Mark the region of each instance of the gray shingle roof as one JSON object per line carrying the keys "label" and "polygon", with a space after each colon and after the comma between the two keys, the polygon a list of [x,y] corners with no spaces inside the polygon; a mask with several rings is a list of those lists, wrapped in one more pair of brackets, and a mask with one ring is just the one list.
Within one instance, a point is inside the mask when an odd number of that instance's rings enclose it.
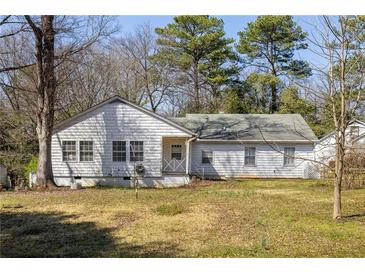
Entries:
{"label": "gray shingle roof", "polygon": [[203,139],[226,140],[272,141],[305,141],[314,142],[319,141],[301,115],[297,114],[187,114],[186,117],[176,118],[170,118],[171,120],[192,131],[199,135],[199,138]]}

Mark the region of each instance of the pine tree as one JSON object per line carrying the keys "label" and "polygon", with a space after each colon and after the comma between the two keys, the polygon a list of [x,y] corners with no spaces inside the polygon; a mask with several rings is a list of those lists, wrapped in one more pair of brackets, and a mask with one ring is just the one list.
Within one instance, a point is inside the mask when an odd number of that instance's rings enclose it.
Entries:
{"label": "pine tree", "polygon": [[[283,76],[292,76],[298,78],[304,78],[310,75],[311,71],[308,64],[301,60],[294,59],[294,54],[296,50],[305,49],[308,47],[305,41],[307,33],[303,32],[300,26],[296,24],[291,16],[258,16],[257,20],[248,24],[244,30],[238,33],[239,37],[239,42],[237,46],[238,52],[245,55],[249,63],[253,66],[258,68],[258,71],[272,75],[280,79]],[[277,84],[275,84],[280,81],[272,81],[271,90],[271,94],[270,113],[278,111],[279,104],[278,103],[279,92]]]}
{"label": "pine tree", "polygon": [[156,57],[167,62],[185,75],[188,83],[193,83],[192,87],[188,90],[189,97],[192,99],[190,111],[198,112],[202,110],[202,104],[203,90],[208,90],[213,99],[219,98],[223,89],[237,76],[238,70],[236,63],[238,59],[231,45],[234,40],[226,37],[223,26],[223,20],[214,17],[206,16],[178,16],[174,18],[174,22],[169,24],[164,28],[157,28],[156,32],[158,36],[157,42],[161,47]]}

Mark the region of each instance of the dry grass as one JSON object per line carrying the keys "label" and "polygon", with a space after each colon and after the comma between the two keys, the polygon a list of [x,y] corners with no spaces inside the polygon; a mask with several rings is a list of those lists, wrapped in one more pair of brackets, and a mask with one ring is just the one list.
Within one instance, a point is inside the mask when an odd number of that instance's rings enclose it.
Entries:
{"label": "dry grass", "polygon": [[240,180],[222,183],[174,189],[140,189],[139,199],[135,201],[134,190],[117,188],[87,189],[78,191],[62,190],[47,192],[37,192],[33,191],[12,193],[0,192],[1,236],[0,256],[5,257],[365,257],[365,189],[347,190],[343,192],[343,212],[346,217],[339,221],[331,220],[332,200],[332,188],[317,181],[293,180]]}

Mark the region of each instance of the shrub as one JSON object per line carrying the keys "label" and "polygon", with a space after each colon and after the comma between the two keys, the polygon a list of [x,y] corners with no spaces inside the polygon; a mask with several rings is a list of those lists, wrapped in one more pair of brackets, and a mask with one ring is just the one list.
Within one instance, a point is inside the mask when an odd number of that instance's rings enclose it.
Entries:
{"label": "shrub", "polygon": [[26,166],[24,170],[24,177],[28,179],[29,173],[35,173],[37,171],[38,161],[38,157],[34,156],[33,156]]}
{"label": "shrub", "polygon": [[[358,188],[365,187],[365,149],[358,148],[352,149],[346,152],[344,160],[343,186],[346,188]],[[331,184],[335,177],[334,171],[335,165],[335,161],[333,160],[328,163],[331,169],[325,168],[322,171],[322,178],[328,179]]]}

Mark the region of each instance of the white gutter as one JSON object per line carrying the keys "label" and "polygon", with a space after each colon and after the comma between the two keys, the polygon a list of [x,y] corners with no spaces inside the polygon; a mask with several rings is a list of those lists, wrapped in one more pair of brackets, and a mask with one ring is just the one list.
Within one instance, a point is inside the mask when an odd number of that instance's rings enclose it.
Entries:
{"label": "white gutter", "polygon": [[185,144],[186,146],[186,174],[189,175],[190,171],[191,154],[190,153],[190,143],[198,138],[199,137],[195,136],[193,137],[188,139]]}
{"label": "white gutter", "polygon": [[262,140],[241,140],[237,139],[233,140],[215,139],[198,139],[199,142],[215,142],[219,143],[223,142],[228,143],[317,143],[320,141],[318,140],[265,140],[267,141],[260,139]]}

